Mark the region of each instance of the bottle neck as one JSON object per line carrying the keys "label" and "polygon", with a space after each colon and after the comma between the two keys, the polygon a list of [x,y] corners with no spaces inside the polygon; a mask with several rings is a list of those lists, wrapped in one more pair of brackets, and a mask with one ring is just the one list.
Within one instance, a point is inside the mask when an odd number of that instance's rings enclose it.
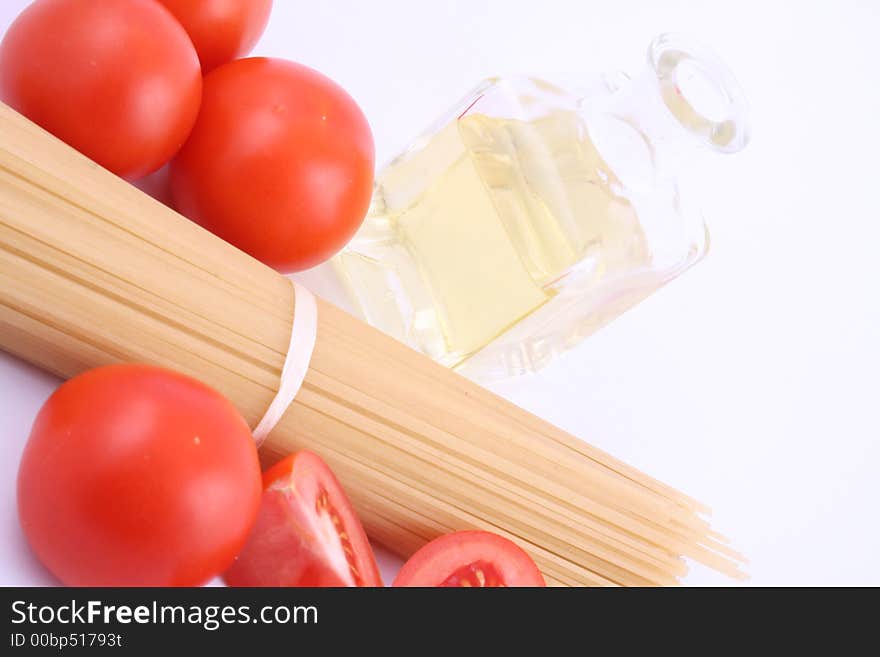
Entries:
{"label": "bottle neck", "polygon": [[610,83],[613,93],[600,103],[585,101],[584,114],[590,135],[603,157],[613,170],[622,172],[623,182],[653,183],[655,176],[673,175],[694,159],[694,149],[707,149],[722,153],[734,153],[745,147],[749,137],[748,112],[742,91],[727,67],[710,51],[679,36],[666,34],[654,39],[648,51],[648,64],[639,76],[633,79],[626,78]]}

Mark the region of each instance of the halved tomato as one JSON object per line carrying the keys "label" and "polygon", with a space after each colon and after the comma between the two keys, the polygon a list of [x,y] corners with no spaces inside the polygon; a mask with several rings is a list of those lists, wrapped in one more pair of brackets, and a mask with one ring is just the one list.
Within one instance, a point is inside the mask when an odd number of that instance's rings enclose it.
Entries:
{"label": "halved tomato", "polygon": [[462,531],[441,536],[422,547],[403,566],[394,582],[394,587],[545,587],[545,582],[538,568],[528,554],[508,539],[485,531]]}
{"label": "halved tomato", "polygon": [[229,586],[289,586],[312,587],[351,586],[383,586],[381,576],[364,530],[340,484],[325,463],[313,453],[301,451],[287,457],[263,474],[264,492],[257,520],[244,548],[223,578]]}

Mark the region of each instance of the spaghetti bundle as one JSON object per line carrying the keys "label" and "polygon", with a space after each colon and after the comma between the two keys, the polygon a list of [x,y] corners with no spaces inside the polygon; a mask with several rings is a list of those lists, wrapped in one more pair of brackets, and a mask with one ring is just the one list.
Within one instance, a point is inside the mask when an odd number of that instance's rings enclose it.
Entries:
{"label": "spaghetti bundle", "polygon": [[[701,504],[492,394],[319,299],[317,339],[308,372],[297,397],[260,449],[266,465],[297,449],[310,449],[326,460],[345,487],[370,536],[405,557],[441,533],[465,529],[487,529],[511,538],[530,553],[551,585],[674,585],[686,572],[685,556],[738,578],[741,558],[709,527]],[[203,380],[231,399],[252,426],[261,418],[278,387],[296,307],[293,289],[285,278],[102,169],[5,106],[0,106],[0,347],[66,378],[92,367],[126,360],[166,366]]]}

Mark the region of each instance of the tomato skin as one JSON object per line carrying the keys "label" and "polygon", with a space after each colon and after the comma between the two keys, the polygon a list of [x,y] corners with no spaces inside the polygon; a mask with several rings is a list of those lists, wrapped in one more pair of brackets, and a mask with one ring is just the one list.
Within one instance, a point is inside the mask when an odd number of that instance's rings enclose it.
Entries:
{"label": "tomato skin", "polygon": [[192,40],[200,60],[204,74],[219,66],[249,53],[263,32],[268,22],[272,6],[272,0],[157,0],[162,4],[177,18]]}
{"label": "tomato skin", "polygon": [[411,556],[398,573],[392,586],[397,587],[486,586],[528,587],[544,587],[546,584],[539,570],[528,554],[508,539],[486,531],[461,531],[442,536],[428,543]]}
{"label": "tomato skin", "polygon": [[164,165],[183,144],[197,116],[201,93],[201,74],[197,54],[185,31],[168,11],[152,0],[38,0],[24,10],[12,24],[0,44],[0,99],[115,174],[131,179],[146,175]]}
{"label": "tomato skin", "polygon": [[267,58],[247,58],[222,65],[205,78],[202,106],[192,134],[171,165],[171,194],[177,210],[252,256],[284,273],[318,265],[344,246],[363,221],[372,193],[374,154],[372,135],[364,114],[346,92],[322,74],[293,62]]}
{"label": "tomato skin", "polygon": [[287,457],[265,472],[263,479],[265,488],[258,518],[246,545],[223,577],[229,586],[286,586],[309,587],[383,586],[380,573],[367,537],[342,488],[326,464],[318,456],[306,451],[301,451]]}
{"label": "tomato skin", "polygon": [[242,547],[258,512],[261,490],[259,463],[249,426],[228,400],[207,386],[181,374],[145,365],[114,365],[88,371],[61,385],[39,411],[21,461],[17,480],[19,519],[28,541],[43,564],[65,584],[75,586],[197,586],[223,571]]}

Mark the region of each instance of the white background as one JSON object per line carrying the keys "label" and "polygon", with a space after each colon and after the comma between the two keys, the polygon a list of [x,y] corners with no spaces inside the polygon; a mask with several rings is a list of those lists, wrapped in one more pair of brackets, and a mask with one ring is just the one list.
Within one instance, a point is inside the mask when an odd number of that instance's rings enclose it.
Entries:
{"label": "white background", "polygon": [[[718,158],[695,178],[712,229],[713,247],[707,259],[538,375],[495,386],[502,395],[712,505],[716,527],[750,558],[751,584],[880,584],[880,482],[880,398],[880,196],[880,72],[880,2],[635,2],[463,0],[459,2],[276,0],[269,28],[254,53],[291,58],[321,70],[345,86],[361,104],[373,126],[380,163],[389,158],[480,79],[493,74],[622,69],[638,72],[651,37],[663,31],[685,31],[712,45],[736,73],[752,103],[753,141],[743,154]],[[50,583],[53,579],[31,560],[16,525],[14,485],[18,459],[35,413],[59,381],[0,353],[0,537],[0,584]],[[4,29],[27,1],[5,0],[0,5],[0,28]],[[695,566],[687,584],[728,584],[724,578]],[[319,272],[303,276],[322,293],[324,276]],[[394,574],[396,560],[382,557],[386,578]]]}

